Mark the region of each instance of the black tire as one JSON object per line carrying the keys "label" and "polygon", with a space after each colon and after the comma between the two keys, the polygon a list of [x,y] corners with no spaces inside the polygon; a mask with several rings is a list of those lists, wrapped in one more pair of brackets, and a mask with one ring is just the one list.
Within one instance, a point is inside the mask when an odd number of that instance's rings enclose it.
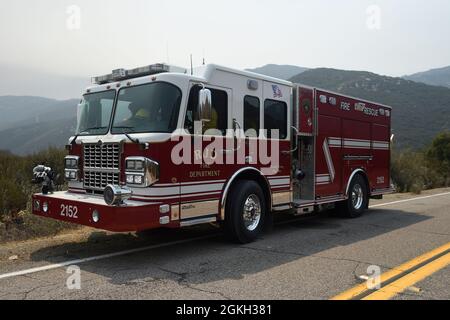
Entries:
{"label": "black tire", "polygon": [[368,207],[369,200],[368,193],[368,187],[365,180],[362,176],[358,174],[352,180],[350,184],[349,189],[348,200],[344,201],[337,204],[337,209],[340,214],[345,217],[353,219],[361,216],[365,211]]}
{"label": "black tire", "polygon": [[[263,231],[267,215],[267,210],[263,190],[255,181],[241,180],[234,185],[227,197],[225,219],[225,230],[228,237],[232,240],[243,244],[255,241],[261,233]],[[245,212],[245,208],[247,202],[247,211]],[[246,214],[247,220],[243,219]]]}

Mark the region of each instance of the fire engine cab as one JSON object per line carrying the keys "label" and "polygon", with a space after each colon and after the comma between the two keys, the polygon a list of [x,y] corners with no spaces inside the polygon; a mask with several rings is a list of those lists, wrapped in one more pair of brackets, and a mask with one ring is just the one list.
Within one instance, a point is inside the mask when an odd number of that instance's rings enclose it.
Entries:
{"label": "fire engine cab", "polygon": [[255,241],[272,214],[283,210],[298,214],[312,213],[323,207],[334,206],[350,219],[361,215],[368,207],[369,199],[394,191],[390,181],[391,120],[393,110],[388,106],[324,90],[244,71],[240,71],[216,65],[206,65],[193,71],[162,64],[157,64],[131,70],[119,69],[107,75],[93,78],[94,85],[85,90],[78,111],[77,134],[69,139],[67,147],[69,154],[65,159],[65,177],[68,182],[68,191],[52,192],[47,183],[42,193],[33,195],[33,214],[115,232],[138,231],[164,227],[177,228],[207,223],[221,223],[232,238],[243,243]]}

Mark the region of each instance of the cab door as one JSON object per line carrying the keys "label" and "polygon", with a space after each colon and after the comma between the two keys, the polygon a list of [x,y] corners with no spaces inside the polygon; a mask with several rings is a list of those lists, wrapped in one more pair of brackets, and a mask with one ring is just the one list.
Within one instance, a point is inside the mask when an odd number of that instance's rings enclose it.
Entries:
{"label": "cab door", "polygon": [[203,87],[193,82],[190,87],[188,103],[184,123],[184,128],[191,140],[191,164],[185,165],[180,178],[181,187],[180,191],[181,207],[181,222],[185,224],[200,219],[208,219],[215,220],[219,213],[219,204],[221,193],[225,184],[228,173],[231,169],[226,164],[225,158],[227,145],[227,140],[233,139],[228,130],[231,126],[231,113],[232,93],[230,89],[213,86],[207,86],[212,95],[212,111],[211,120],[200,125],[198,114],[199,92]]}
{"label": "cab door", "polygon": [[[274,207],[290,204],[292,200],[291,177],[291,160],[292,156],[291,151],[292,147],[291,142],[292,104],[292,86],[266,81],[264,81],[263,86],[262,117],[262,127],[264,132],[262,140],[267,141],[266,153],[269,154],[270,164],[261,163],[263,173],[268,179],[271,187],[273,198],[273,203]],[[259,146],[265,147],[264,143]]]}

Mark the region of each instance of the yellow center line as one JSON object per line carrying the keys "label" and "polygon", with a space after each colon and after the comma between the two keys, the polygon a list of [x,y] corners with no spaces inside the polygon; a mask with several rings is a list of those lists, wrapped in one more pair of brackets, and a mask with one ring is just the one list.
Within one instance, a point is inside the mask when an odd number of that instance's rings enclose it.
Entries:
{"label": "yellow center line", "polygon": [[450,253],[447,254],[433,261],[414,271],[395,281],[373,293],[368,296],[364,297],[363,300],[387,300],[404,291],[409,287],[426,278],[449,265],[450,263]]}
{"label": "yellow center line", "polygon": [[[411,260],[382,274],[380,279],[382,284],[419,265],[432,258],[441,254],[450,249],[450,243],[446,244]],[[365,282],[350,289],[332,298],[331,300],[350,300],[364,293],[369,290],[366,282]]]}

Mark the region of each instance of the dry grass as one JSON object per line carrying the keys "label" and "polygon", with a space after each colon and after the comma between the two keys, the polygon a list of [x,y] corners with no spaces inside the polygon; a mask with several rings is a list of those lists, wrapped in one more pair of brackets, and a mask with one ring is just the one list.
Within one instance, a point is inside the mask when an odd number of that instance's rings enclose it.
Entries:
{"label": "dry grass", "polygon": [[59,221],[52,219],[48,219],[36,216],[26,211],[22,211],[13,218],[7,221],[0,222],[0,243],[15,241],[20,241],[32,239],[39,237],[53,236],[65,231],[79,229],[80,226]]}

